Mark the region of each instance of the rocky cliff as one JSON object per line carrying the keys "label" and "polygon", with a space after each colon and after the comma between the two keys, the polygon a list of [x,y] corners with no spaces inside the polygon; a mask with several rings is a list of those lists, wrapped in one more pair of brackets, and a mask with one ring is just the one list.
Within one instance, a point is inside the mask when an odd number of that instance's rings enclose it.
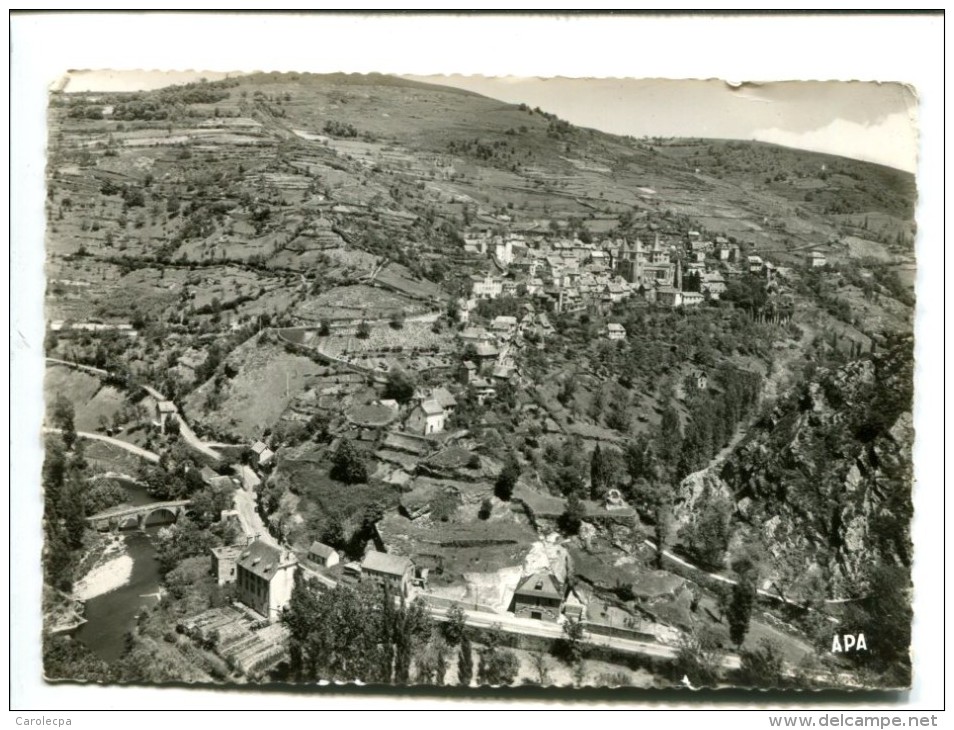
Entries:
{"label": "rocky cliff", "polygon": [[877,353],[832,369],[821,368],[757,422],[733,454],[716,468],[692,475],[682,483],[678,510],[684,519],[695,519],[706,501],[731,505],[729,555],[747,549],[762,561],[764,575],[780,590],[793,597],[812,598],[850,596],[864,591],[866,568],[878,562],[908,568],[911,558],[910,537],[913,427],[911,414],[913,389],[913,350],[910,338],[896,340]]}

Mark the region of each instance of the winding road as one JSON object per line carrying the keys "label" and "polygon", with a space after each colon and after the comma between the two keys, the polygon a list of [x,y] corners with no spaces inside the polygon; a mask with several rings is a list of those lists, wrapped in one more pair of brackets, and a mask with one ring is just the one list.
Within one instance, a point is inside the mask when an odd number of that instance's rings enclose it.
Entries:
{"label": "winding road", "polygon": [[[130,443],[111,437],[101,434],[89,432],[77,431],[75,435],[79,438],[94,440],[106,443],[125,450],[137,456],[153,463],[159,463],[159,455]],[[63,429],[44,427],[42,433],[48,433],[63,434]]]}

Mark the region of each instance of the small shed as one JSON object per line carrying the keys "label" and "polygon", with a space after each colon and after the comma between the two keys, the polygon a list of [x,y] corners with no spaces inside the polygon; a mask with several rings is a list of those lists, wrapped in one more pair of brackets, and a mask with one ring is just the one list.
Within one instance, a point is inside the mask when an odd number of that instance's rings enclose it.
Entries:
{"label": "small shed", "polygon": [[308,559],[313,562],[323,567],[329,568],[338,564],[340,560],[338,553],[331,547],[318,541],[314,541],[308,551]]}

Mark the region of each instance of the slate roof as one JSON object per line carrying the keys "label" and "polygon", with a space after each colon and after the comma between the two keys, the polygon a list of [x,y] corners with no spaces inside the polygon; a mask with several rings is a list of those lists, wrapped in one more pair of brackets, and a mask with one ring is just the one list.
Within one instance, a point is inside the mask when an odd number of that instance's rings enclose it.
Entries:
{"label": "slate roof", "polygon": [[439,415],[444,413],[444,410],[440,403],[435,400],[426,400],[419,404],[425,415]]}
{"label": "slate roof", "polygon": [[455,407],[457,402],[453,395],[444,387],[437,387],[432,394],[432,399],[438,403],[442,408]]}
{"label": "slate roof", "polygon": [[375,551],[369,551],[365,556],[361,564],[362,569],[398,576],[402,576],[414,566],[409,558]]}
{"label": "slate roof", "polygon": [[282,562],[282,551],[261,541],[254,541],[242,552],[237,564],[244,569],[260,577],[270,581],[276,573],[277,568],[286,563]]}
{"label": "slate roof", "polygon": [[546,597],[560,600],[563,597],[561,587],[555,576],[548,572],[538,572],[527,577],[518,587],[515,592],[515,596],[534,597]]}
{"label": "slate roof", "polygon": [[314,541],[309,549],[309,555],[316,555],[322,559],[326,559],[336,552],[333,548],[318,541]]}

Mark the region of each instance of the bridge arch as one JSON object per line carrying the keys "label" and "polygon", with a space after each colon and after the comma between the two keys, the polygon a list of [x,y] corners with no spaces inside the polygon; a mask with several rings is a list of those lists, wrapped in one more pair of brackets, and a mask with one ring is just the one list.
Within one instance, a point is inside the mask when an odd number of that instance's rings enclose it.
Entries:
{"label": "bridge arch", "polygon": [[139,527],[144,527],[156,524],[165,524],[177,522],[184,509],[180,507],[174,507],[162,505],[147,512],[144,512],[139,515]]}

